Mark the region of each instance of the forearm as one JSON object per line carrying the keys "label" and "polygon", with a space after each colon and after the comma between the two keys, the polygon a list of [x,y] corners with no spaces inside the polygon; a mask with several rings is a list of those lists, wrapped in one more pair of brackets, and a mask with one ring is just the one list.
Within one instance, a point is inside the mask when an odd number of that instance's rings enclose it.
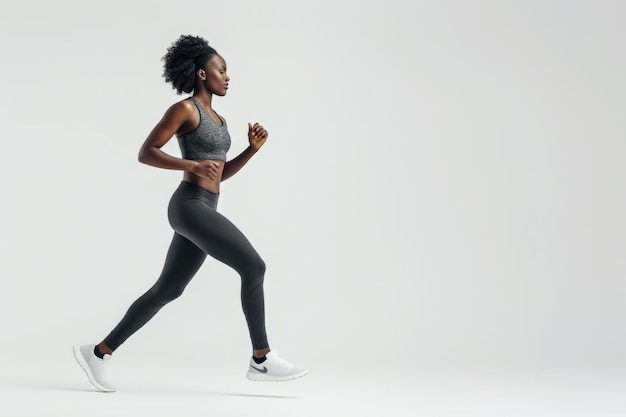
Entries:
{"label": "forearm", "polygon": [[222,175],[221,182],[231,177],[237,173],[250,159],[258,150],[255,150],[251,145],[243,151],[243,152],[233,159],[225,163]]}
{"label": "forearm", "polygon": [[178,170],[191,171],[196,162],[192,160],[177,158],[167,154],[158,148],[153,146],[141,150],[138,156],[139,162],[156,167],[165,169]]}

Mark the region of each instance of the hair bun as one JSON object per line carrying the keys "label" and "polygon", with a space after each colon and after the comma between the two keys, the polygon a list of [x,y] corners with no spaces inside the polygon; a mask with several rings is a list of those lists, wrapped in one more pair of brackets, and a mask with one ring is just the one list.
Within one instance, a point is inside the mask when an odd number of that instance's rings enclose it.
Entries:
{"label": "hair bun", "polygon": [[169,81],[178,94],[187,93],[192,93],[195,81],[196,67],[204,67],[213,54],[217,53],[215,49],[210,46],[207,40],[199,36],[187,35],[181,35],[177,40],[173,42],[166,52],[162,59],[164,63],[164,69],[163,76],[168,83]]}

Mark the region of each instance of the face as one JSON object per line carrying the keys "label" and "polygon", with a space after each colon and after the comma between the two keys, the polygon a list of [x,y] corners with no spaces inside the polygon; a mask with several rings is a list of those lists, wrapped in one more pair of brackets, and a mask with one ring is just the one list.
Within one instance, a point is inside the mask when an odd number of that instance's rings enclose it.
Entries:
{"label": "face", "polygon": [[226,94],[228,86],[229,78],[226,72],[226,64],[223,58],[219,54],[214,54],[207,63],[204,69],[198,70],[197,74],[201,82],[210,92],[219,96],[223,96]]}

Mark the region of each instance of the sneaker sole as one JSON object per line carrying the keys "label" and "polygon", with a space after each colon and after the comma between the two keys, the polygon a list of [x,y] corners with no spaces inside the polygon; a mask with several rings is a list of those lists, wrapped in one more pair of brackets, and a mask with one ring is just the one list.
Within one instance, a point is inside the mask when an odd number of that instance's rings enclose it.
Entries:
{"label": "sneaker sole", "polygon": [[266,382],[283,382],[290,381],[301,378],[309,373],[309,369],[305,371],[295,375],[282,377],[271,376],[266,374],[260,374],[248,372],[246,376],[249,380],[253,381]]}
{"label": "sneaker sole", "polygon": [[80,346],[74,344],[73,349],[73,354],[75,359],[87,376],[89,381],[94,387],[103,392],[114,392],[117,390],[104,387],[97,382],[94,378],[89,367],[82,354],[80,350]]}

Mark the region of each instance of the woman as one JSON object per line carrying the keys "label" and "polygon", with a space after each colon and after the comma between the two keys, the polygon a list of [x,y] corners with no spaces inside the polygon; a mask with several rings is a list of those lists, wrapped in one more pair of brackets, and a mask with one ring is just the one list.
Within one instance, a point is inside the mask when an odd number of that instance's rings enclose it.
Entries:
{"label": "woman", "polygon": [[[139,162],[161,168],[185,171],[183,179],[171,197],[168,208],[168,219],[175,232],[160,276],[154,285],[133,303],[117,326],[98,344],[74,346],[74,356],[94,386],[100,390],[110,392],[116,390],[106,378],[108,362],[113,352],[130,336],[145,324],[166,304],[179,296],[200,267],[208,254],[236,270],[241,276],[241,302],[252,342],[253,352],[246,377],[252,380],[286,381],[308,374],[308,369],[299,368],[281,358],[269,348],[265,327],[263,282],[265,269],[265,263],[244,235],[227,219],[216,211],[220,182],[236,174],[262,146],[269,135],[260,123],[248,124],[249,147],[234,159],[226,162],[226,155],[231,143],[225,119],[212,109],[212,95],[225,96],[229,82],[224,59],[201,37],[183,35],[171,45],[164,57],[164,77],[178,93],[194,93],[189,97],[172,105],[146,139],[139,152]],[[159,149],[174,135],[178,137],[182,159],[168,155]]]}

